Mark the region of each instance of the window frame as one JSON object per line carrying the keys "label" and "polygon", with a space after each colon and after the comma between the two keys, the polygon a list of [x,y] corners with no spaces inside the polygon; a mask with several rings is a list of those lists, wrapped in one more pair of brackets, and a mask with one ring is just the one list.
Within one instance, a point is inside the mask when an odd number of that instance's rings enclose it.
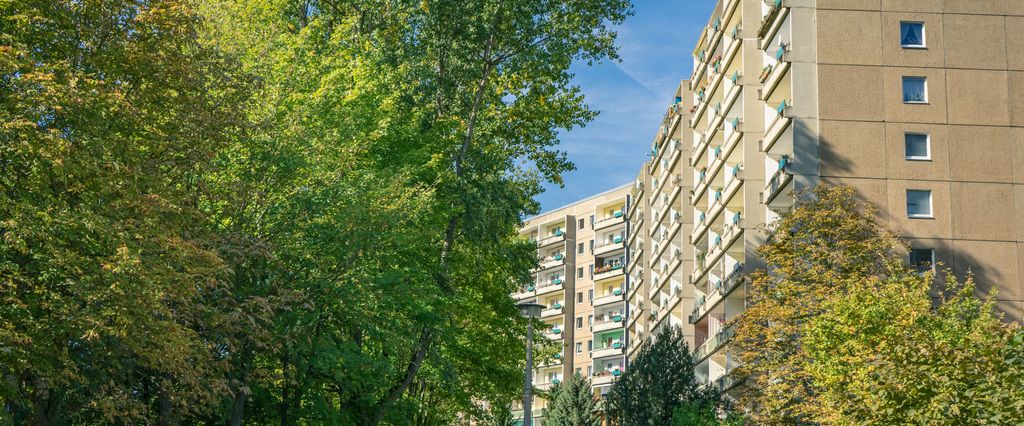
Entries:
{"label": "window frame", "polygon": [[582,352],[582,342],[576,342],[576,352],[577,354],[581,354]]}
{"label": "window frame", "polygon": [[[929,189],[907,189],[906,194],[907,214],[908,218],[917,219],[934,219],[933,200],[933,191]],[[928,210],[927,208],[928,213],[912,213],[910,210],[910,195],[912,192],[917,193],[927,193]]]}
{"label": "window frame", "polygon": [[583,292],[578,292],[577,295],[577,304],[583,303]]}
{"label": "window frame", "polygon": [[[928,78],[925,76],[902,76],[901,81],[901,98],[904,104],[916,105],[929,104]],[[920,81],[922,84],[923,100],[919,101],[907,99],[907,81]]]}
{"label": "window frame", "polygon": [[[924,21],[913,21],[901,20],[899,24],[899,38],[901,49],[927,49],[927,45],[926,26]],[[915,45],[911,44],[903,44],[904,29],[904,25],[920,25],[920,37],[921,39],[920,44]]]}
{"label": "window frame", "polygon": [[[904,137],[905,159],[909,161],[931,161],[932,159],[930,133],[914,132],[904,132]],[[908,136],[924,136],[925,149],[926,153],[925,156],[918,156],[910,155],[908,151]]]}
{"label": "window frame", "polygon": [[[909,255],[909,259],[912,267],[920,274],[926,273],[930,271],[934,272],[936,268],[935,254],[935,250],[932,248],[911,248]],[[928,264],[929,268],[928,270],[922,270],[920,267],[920,263],[915,262],[914,252],[920,252],[922,251],[927,251],[929,254]]]}
{"label": "window frame", "polygon": [[584,229],[585,220],[583,218],[579,218],[577,224],[578,222],[578,229],[582,230],[583,229]]}

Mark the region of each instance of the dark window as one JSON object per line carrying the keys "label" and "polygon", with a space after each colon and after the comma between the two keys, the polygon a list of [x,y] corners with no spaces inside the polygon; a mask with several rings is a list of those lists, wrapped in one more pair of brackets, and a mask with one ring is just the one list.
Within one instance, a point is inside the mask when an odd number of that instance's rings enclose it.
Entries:
{"label": "dark window", "polygon": [[590,265],[589,266],[589,275],[590,279],[593,279],[594,272],[594,265],[592,264]]}
{"label": "dark window", "polygon": [[578,292],[577,295],[577,303],[582,303],[583,301],[583,294],[582,292]]}
{"label": "dark window", "polygon": [[591,227],[593,228],[595,224],[595,215],[591,215],[590,218]]}
{"label": "dark window", "polygon": [[589,315],[588,318],[588,326],[592,326],[593,324],[593,315]]}
{"label": "dark window", "polygon": [[583,278],[583,268],[581,267],[582,268],[577,268],[578,270],[578,278]]}
{"label": "dark window", "polygon": [[595,290],[591,289],[589,291],[589,300],[592,301],[593,301],[594,297],[594,291]]}
{"label": "dark window", "polygon": [[921,48],[925,47],[924,26],[923,22],[900,22],[901,32],[901,46],[905,48]]}
{"label": "dark window", "polygon": [[928,272],[934,268],[934,253],[933,249],[912,249],[910,253],[910,260],[911,266],[915,268],[920,273]]}
{"label": "dark window", "polygon": [[930,160],[929,136],[927,134],[913,133],[905,133],[905,158],[909,160]]}
{"label": "dark window", "polygon": [[588,351],[592,351],[593,349],[593,342],[592,340],[588,340]]}
{"label": "dark window", "polygon": [[579,254],[583,254],[584,252],[584,244],[582,243],[578,243],[578,252]]}
{"label": "dark window", "polygon": [[592,238],[589,243],[590,248],[590,252],[593,253],[594,251],[595,242]]}
{"label": "dark window", "polygon": [[903,79],[903,99],[904,103],[927,103],[927,85],[925,77],[915,77],[905,76]]}
{"label": "dark window", "polygon": [[583,318],[581,317],[577,317],[576,320],[576,328],[582,328],[583,324]]}
{"label": "dark window", "polygon": [[581,342],[577,342],[576,345],[576,351],[577,353],[581,353],[582,351],[582,344]]}
{"label": "dark window", "polygon": [[578,222],[578,229],[584,229],[584,219],[579,219]]}

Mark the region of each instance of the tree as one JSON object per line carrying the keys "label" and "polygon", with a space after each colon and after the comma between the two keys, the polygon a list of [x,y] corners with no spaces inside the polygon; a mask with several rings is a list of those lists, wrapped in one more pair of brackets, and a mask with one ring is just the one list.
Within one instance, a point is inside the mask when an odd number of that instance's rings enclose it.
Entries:
{"label": "tree", "polygon": [[607,395],[606,407],[608,416],[622,426],[672,424],[674,413],[679,409],[690,404],[701,407],[720,407],[720,396],[717,390],[697,382],[691,354],[681,331],[677,328],[664,328],[654,340],[645,342],[635,360],[631,362],[628,369],[623,373]]}
{"label": "tree", "polygon": [[980,299],[975,295],[975,285],[970,278],[962,284],[947,270],[945,290],[937,302],[931,296],[933,273],[892,276],[885,280],[867,279],[849,289],[845,297],[828,299],[821,315],[811,319],[805,328],[802,344],[814,362],[809,373],[820,392],[822,406],[821,423],[838,424],[1024,424],[1024,335],[1015,324],[1004,324],[996,314],[994,298]]}
{"label": "tree", "polygon": [[729,411],[722,406],[726,404],[716,404],[712,402],[686,402],[676,409],[672,416],[673,425],[678,426],[740,426],[745,424],[744,419],[737,412]]}
{"label": "tree", "polygon": [[543,423],[558,426],[592,426],[599,423],[599,418],[597,410],[597,405],[590,382],[577,373],[569,377],[565,382],[555,385],[550,393],[548,408]]}
{"label": "tree", "polygon": [[97,0],[93,1],[19,0],[0,3],[0,234],[0,394],[8,421],[36,424],[169,422],[176,412],[183,416],[205,413],[215,407],[223,366],[202,336],[202,326],[221,316],[203,301],[207,295],[225,290],[227,270],[215,247],[215,237],[206,231],[199,208],[200,177],[211,169],[213,156],[246,125],[241,108],[249,88],[247,80],[238,76],[236,63],[199,43],[197,13],[191,2],[171,0]]}
{"label": "tree", "polygon": [[812,424],[1020,424],[1020,409],[1024,404],[1020,373],[1024,356],[1021,333],[1015,324],[1004,324],[994,312],[994,299],[981,300],[974,295],[974,282],[969,277],[962,285],[950,271],[945,271],[946,288],[935,288],[935,273],[920,274],[903,262],[907,246],[877,223],[872,207],[856,202],[852,188],[819,186],[811,193],[801,195],[794,210],[772,225],[772,238],[761,250],[770,270],[757,273],[748,292],[750,305],[737,321],[736,341],[741,345],[739,376],[749,385],[740,401],[753,420],[761,423]]}
{"label": "tree", "polygon": [[867,277],[886,277],[891,271],[904,269],[901,260],[906,248],[893,234],[884,230],[875,217],[873,207],[856,203],[852,188],[820,186],[812,192],[799,195],[794,209],[769,226],[770,240],[758,249],[758,254],[765,259],[768,269],[754,272],[748,294],[748,307],[736,321],[736,333],[733,340],[740,349],[739,364],[734,374],[746,384],[746,391],[741,395],[740,403],[754,422],[801,424],[820,418],[819,390],[810,375],[811,360],[800,343],[805,322],[825,310],[824,302],[837,294],[845,294],[847,288]]}

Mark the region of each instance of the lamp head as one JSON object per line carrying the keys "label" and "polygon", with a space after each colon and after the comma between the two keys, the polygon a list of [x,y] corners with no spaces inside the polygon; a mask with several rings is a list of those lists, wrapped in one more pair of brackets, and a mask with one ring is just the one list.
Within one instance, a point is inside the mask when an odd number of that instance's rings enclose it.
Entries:
{"label": "lamp head", "polygon": [[544,305],[539,304],[530,302],[517,303],[517,307],[521,315],[526,318],[535,318],[540,316],[543,309]]}

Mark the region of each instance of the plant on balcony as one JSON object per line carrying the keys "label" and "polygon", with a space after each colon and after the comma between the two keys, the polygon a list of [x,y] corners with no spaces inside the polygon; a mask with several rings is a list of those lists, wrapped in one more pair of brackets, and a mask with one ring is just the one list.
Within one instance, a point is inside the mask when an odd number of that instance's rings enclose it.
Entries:
{"label": "plant on balcony", "polygon": [[552,309],[560,309],[563,307],[561,303],[560,303],[557,302],[552,305]]}
{"label": "plant on balcony", "polygon": [[622,289],[618,288],[617,288],[612,291],[612,293],[613,295],[618,296],[622,295],[623,293]]}
{"label": "plant on balcony", "polygon": [[771,73],[774,67],[774,66],[770,64],[763,67],[763,68],[759,77],[759,81],[762,83],[766,82],[765,81]]}

